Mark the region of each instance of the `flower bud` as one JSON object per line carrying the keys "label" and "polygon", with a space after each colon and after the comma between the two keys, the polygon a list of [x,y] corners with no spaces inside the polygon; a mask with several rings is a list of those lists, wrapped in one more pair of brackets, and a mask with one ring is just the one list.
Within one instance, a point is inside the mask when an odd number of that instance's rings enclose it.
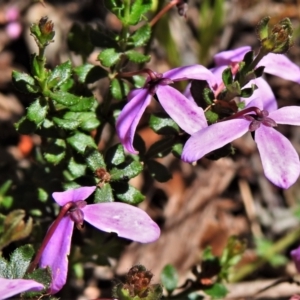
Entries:
{"label": "flower bud", "polygon": [[35,40],[39,47],[45,47],[51,42],[53,42],[54,34],[55,36],[55,31],[53,31],[54,24],[50,19],[49,21],[47,16],[41,18],[38,24],[34,23],[31,25],[30,30],[31,34],[35,39]]}
{"label": "flower bud", "polygon": [[278,54],[286,53],[293,44],[292,39],[293,29],[290,20],[286,18],[280,21],[278,24],[274,25],[270,33],[268,23],[270,19],[268,16],[260,21],[257,27],[257,31],[262,47],[264,53],[280,53]]}

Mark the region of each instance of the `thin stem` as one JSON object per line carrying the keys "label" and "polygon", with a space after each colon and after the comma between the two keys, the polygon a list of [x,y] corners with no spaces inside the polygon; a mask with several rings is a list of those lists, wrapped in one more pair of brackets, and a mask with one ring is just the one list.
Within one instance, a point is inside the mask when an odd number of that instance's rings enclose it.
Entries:
{"label": "thin stem", "polygon": [[33,261],[29,266],[27,270],[27,273],[32,273],[38,264],[41,258],[43,252],[49,241],[53,235],[59,224],[61,220],[66,214],[71,207],[73,206],[73,202],[69,202],[63,206],[59,214],[56,219],[51,226],[48,231],[36,255]]}
{"label": "thin stem", "polygon": [[163,15],[173,7],[181,2],[181,0],[173,0],[165,6],[151,21],[149,24],[152,28],[154,26]]}
{"label": "thin stem", "polygon": [[116,75],[116,77],[121,78],[131,77],[135,75],[139,75],[144,73],[148,74],[151,79],[153,79],[157,78],[157,74],[153,71],[151,69],[145,68],[146,69],[138,70],[139,71],[125,72],[121,73],[121,72]]}
{"label": "thin stem", "polygon": [[264,257],[258,259],[257,261],[239,268],[235,270],[235,272],[231,278],[230,277],[230,282],[236,282],[241,280],[247,276],[254,273],[257,269],[261,267],[271,258],[276,254],[279,253],[287,248],[299,239],[300,233],[300,228],[297,228],[286,235],[278,241],[273,244],[272,248],[270,248],[270,250],[265,253]]}
{"label": "thin stem", "polygon": [[220,122],[226,121],[229,120],[238,118],[245,115],[246,114],[251,112],[255,112],[259,117],[262,117],[262,112],[259,108],[255,107],[249,107],[245,109],[240,111],[235,114],[225,118],[219,121]]}

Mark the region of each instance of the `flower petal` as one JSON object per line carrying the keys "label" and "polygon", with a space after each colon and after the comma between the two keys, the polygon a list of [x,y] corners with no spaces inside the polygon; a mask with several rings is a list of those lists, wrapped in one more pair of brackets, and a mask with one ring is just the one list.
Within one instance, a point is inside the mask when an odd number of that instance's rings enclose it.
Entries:
{"label": "flower petal", "polygon": [[193,101],[188,100],[185,96],[175,89],[171,87],[167,86],[158,86],[156,93],[162,106],[165,110],[176,123],[185,131],[190,134],[192,134],[198,131],[203,128],[207,127],[207,122],[202,108],[196,105],[197,104]]}
{"label": "flower petal", "polygon": [[136,130],[137,126],[146,108],[151,100],[151,96],[148,89],[139,89],[139,93],[134,92],[135,97],[132,98],[125,106],[121,112],[118,118],[116,123],[116,127],[117,133],[120,139],[122,144],[127,151],[134,154],[139,153],[134,149],[133,144],[134,137]]}
{"label": "flower petal", "polygon": [[213,150],[218,149],[227,144],[235,139],[240,137],[248,131],[250,122],[244,119],[236,119],[213,124],[199,131],[191,136],[186,143],[183,149],[182,156],[182,160],[188,162],[192,162],[196,161]]}
{"label": "flower petal", "polygon": [[51,294],[55,294],[57,292],[63,287],[66,282],[68,269],[68,256],[70,252],[70,248],[73,229],[75,223],[66,215],[60,222],[53,235],[49,241],[43,252],[40,262],[40,267],[45,269],[48,265],[51,269],[52,273]]}
{"label": "flower petal", "polygon": [[278,107],[276,99],[274,94],[268,83],[262,78],[258,78],[253,81],[257,86],[259,88],[253,92],[252,98],[254,96],[258,96],[262,99],[263,105],[263,109],[267,110],[270,112],[276,110]]}
{"label": "flower petal", "polygon": [[298,248],[291,251],[291,253],[290,253],[293,260],[295,264],[297,270],[300,274],[300,245]]}
{"label": "flower petal", "polygon": [[258,66],[265,66],[264,72],[270,74],[275,75],[284,79],[293,81],[294,82],[300,83],[300,68],[288,58],[285,55],[279,54],[270,53],[265,56],[262,59],[259,63]]}
{"label": "flower petal", "polygon": [[179,67],[168,71],[163,74],[163,78],[168,78],[174,81],[178,81],[182,80],[191,79],[206,80],[211,87],[215,86],[216,82],[215,77],[210,70],[201,65],[191,65],[189,66]]}
{"label": "flower petal", "polygon": [[275,111],[270,112],[269,117],[271,118],[279,124],[298,125],[299,127],[300,123],[300,107],[296,106],[285,106],[287,107],[283,107]]}
{"label": "flower petal", "polygon": [[282,188],[287,188],[291,186],[298,179],[300,172],[300,166],[299,157],[296,151],[292,145],[289,140],[280,133],[273,128],[265,126],[261,126],[255,133],[255,139],[260,154],[265,175],[272,183]]}
{"label": "flower petal", "polygon": [[211,71],[215,76],[217,83],[217,85],[223,84],[222,74],[223,72],[227,67],[228,66],[219,66],[221,67],[217,67],[210,69]]}
{"label": "flower petal", "polygon": [[116,232],[119,236],[139,242],[144,243],[152,242],[158,239],[160,235],[160,230],[157,224],[151,219],[147,213],[140,209],[129,204],[113,202],[114,203],[103,203],[87,205],[82,210],[84,213],[84,219],[92,225],[101,230],[108,232]]}
{"label": "flower petal", "polygon": [[6,299],[15,295],[28,291],[40,291],[45,288],[42,284],[37,282],[33,280],[21,279],[12,279],[0,278],[0,300]]}
{"label": "flower petal", "polygon": [[69,202],[75,202],[80,200],[84,200],[86,199],[95,191],[96,187],[97,186],[92,186],[90,187],[82,187],[74,189],[67,190],[63,192],[54,192],[52,195],[52,196],[57,203],[61,206],[62,206]]}
{"label": "flower petal", "polygon": [[244,56],[247,52],[251,51],[251,47],[249,46],[245,46],[233,50],[225,51],[219,53],[214,56],[214,59],[215,63],[217,66],[228,65],[233,62],[239,62],[243,60]]}

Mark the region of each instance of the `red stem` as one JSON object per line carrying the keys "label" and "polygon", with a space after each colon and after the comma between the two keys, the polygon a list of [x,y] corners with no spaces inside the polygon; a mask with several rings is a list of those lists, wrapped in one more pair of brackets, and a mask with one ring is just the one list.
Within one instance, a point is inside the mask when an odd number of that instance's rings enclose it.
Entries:
{"label": "red stem", "polygon": [[131,77],[135,75],[139,75],[144,73],[148,74],[151,79],[153,80],[157,78],[157,74],[153,71],[150,69],[146,68],[141,70],[129,72],[118,73],[116,76],[116,77],[121,78]]}
{"label": "red stem", "polygon": [[53,235],[59,224],[61,220],[66,214],[71,207],[72,207],[74,203],[72,202],[68,202],[68,203],[64,205],[60,211],[60,212],[56,219],[51,226],[46,234],[46,235],[34,259],[29,266],[27,270],[27,273],[32,273],[38,264],[42,255],[43,252],[49,241]]}
{"label": "red stem", "polygon": [[243,116],[247,113],[251,112],[255,112],[259,117],[263,117],[262,112],[258,107],[249,107],[245,109],[241,111],[240,111],[235,114],[221,120],[219,121],[221,122],[229,120],[238,118],[239,117]]}
{"label": "red stem", "polygon": [[182,2],[180,1],[182,0],[173,0],[165,6],[151,21],[149,24],[152,28],[155,25],[159,19],[169,10],[174,6]]}

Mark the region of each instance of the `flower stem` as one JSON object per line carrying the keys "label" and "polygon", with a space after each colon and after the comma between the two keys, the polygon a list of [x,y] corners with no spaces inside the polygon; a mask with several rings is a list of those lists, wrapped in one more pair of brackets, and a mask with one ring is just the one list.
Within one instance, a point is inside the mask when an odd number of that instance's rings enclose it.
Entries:
{"label": "flower stem", "polygon": [[71,207],[73,206],[73,202],[68,202],[68,203],[64,205],[60,211],[60,212],[56,219],[51,226],[48,231],[36,255],[34,259],[27,269],[27,273],[32,273],[38,264],[40,260],[42,254],[49,241],[53,235],[59,224],[61,220],[66,214]]}
{"label": "flower stem", "polygon": [[165,6],[151,21],[149,24],[152,28],[164,14],[174,6],[180,3],[182,1],[180,0],[173,0]]}

